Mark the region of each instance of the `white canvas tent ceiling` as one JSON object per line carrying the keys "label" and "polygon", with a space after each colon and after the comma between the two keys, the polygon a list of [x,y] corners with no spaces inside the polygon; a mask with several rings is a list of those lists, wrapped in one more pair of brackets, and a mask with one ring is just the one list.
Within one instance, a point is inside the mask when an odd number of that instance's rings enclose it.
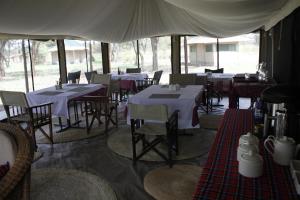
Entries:
{"label": "white canvas tent ceiling", "polygon": [[237,35],[250,32],[260,28],[263,28],[267,30],[300,6],[300,0],[16,0],[12,1],[1,1],[0,6],[0,38],[18,38],[22,37],[37,38],[66,38],[71,37],[96,40],[107,42],[120,42],[155,36],[175,34],[200,35],[218,37],[225,37]]}

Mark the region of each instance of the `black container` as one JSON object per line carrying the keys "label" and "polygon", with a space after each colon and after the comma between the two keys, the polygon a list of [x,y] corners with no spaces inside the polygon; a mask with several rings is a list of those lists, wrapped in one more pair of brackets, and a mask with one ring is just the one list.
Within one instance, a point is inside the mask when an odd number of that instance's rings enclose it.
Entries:
{"label": "black container", "polygon": [[[261,98],[265,103],[266,104],[284,104],[284,108],[286,111],[287,115],[286,136],[294,138],[297,143],[300,143],[300,88],[299,86],[289,85],[275,85],[277,86],[273,86],[266,89],[262,92]],[[271,124],[269,123],[265,123],[265,126]],[[268,117],[272,118],[271,116]]]}

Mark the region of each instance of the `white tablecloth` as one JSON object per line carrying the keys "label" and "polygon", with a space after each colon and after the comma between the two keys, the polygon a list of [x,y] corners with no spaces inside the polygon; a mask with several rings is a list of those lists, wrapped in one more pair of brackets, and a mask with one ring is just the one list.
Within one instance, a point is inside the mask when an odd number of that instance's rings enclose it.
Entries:
{"label": "white tablecloth", "polygon": [[144,73],[126,73],[124,74],[119,74],[121,75],[115,74],[111,74],[111,78],[114,80],[119,80],[117,79],[126,80],[145,80],[143,79],[148,78],[148,75]]}
{"label": "white tablecloth", "polygon": [[[235,75],[236,74],[226,73],[212,73],[210,77],[209,75],[208,78],[217,79],[232,79]],[[203,76],[207,75],[207,73],[197,73],[198,76]]]}
{"label": "white tablecloth", "polygon": [[[47,88],[27,93],[26,95],[29,105],[32,106],[47,103],[53,103],[52,108],[52,114],[59,117],[64,117],[68,119],[69,118],[68,111],[68,101],[74,98],[90,93],[99,89],[106,87],[100,84],[71,84],[67,85],[63,85],[63,89],[56,90],[54,86],[52,87]],[[62,92],[58,94],[54,93],[57,92]]]}
{"label": "white tablecloth", "polygon": [[[133,96],[129,97],[128,101],[129,103],[142,104],[146,105],[149,104],[164,104],[168,106],[169,115],[173,113],[175,110],[179,110],[179,117],[178,121],[179,129],[195,128],[192,126],[193,109],[195,105],[195,98],[197,97],[201,98],[201,95],[203,91],[203,85],[189,85],[184,87],[177,91],[172,91],[163,85],[153,85],[140,92]],[[180,94],[179,98],[148,98],[153,94]],[[130,114],[128,111],[127,119],[127,123],[130,124]],[[200,126],[195,126],[196,128]]]}

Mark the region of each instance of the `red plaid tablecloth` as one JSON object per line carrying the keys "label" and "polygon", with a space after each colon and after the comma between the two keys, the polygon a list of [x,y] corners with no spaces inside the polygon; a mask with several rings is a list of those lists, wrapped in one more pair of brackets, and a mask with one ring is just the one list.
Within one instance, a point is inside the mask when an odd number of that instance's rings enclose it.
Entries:
{"label": "red plaid tablecloth", "polygon": [[238,163],[236,159],[239,136],[253,129],[253,116],[251,110],[244,110],[228,109],[226,112],[211,149],[206,163],[194,194],[194,200],[239,199],[246,199],[253,200],[262,199],[271,200],[276,199],[280,200],[287,199],[299,199],[295,189],[291,175],[288,167],[283,167],[274,163],[271,157],[264,149],[261,142],[260,152],[263,156],[264,162],[264,170],[262,176],[254,179],[241,176],[238,172]]}

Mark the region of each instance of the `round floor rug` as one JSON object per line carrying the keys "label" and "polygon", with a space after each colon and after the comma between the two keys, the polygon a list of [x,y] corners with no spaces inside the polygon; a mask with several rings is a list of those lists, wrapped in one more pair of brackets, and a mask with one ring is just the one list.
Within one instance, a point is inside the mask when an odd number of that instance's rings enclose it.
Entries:
{"label": "round floor rug", "polygon": [[[216,131],[212,130],[204,129],[200,129],[190,129],[185,132],[188,133],[192,133],[192,135],[179,136],[179,155],[176,157],[174,153],[173,160],[180,160],[192,158],[199,156],[204,155],[208,152],[215,137]],[[107,143],[109,148],[114,152],[120,155],[128,158],[132,158],[132,142],[130,128],[126,127],[124,128],[120,128],[109,136]],[[163,161],[163,159],[153,151],[149,151],[148,153],[143,156],[140,160],[151,161]],[[167,149],[165,145],[158,144],[157,148],[166,155]],[[140,152],[142,147],[141,142],[137,146],[137,152]]]}
{"label": "round floor rug", "polygon": [[[105,134],[105,130],[104,126],[99,126],[101,127],[95,127],[90,130],[90,131],[88,135],[85,128],[70,128],[62,132],[56,133],[58,132],[53,132],[53,137],[54,143],[61,143],[68,142],[85,139],[97,136],[103,134]],[[36,140],[38,144],[50,144],[50,142],[41,132],[37,131],[36,134]]]}
{"label": "round floor rug", "polygon": [[56,169],[38,169],[36,170],[32,170],[31,179],[31,199],[34,200],[99,200],[116,200],[117,198],[115,193],[109,184],[104,180],[95,175],[85,172],[76,170]]}
{"label": "round floor rug", "polygon": [[144,179],[144,187],[147,192],[157,200],[181,200],[192,199],[192,196],[196,188],[197,183],[202,172],[202,168],[197,166],[189,165],[175,165],[171,168],[167,167],[168,166],[158,168],[149,172]]}
{"label": "round floor rug", "polygon": [[[57,124],[53,126],[53,137],[54,143],[62,143],[85,139],[97,136],[103,134],[105,134],[105,129],[104,124],[100,124],[100,127],[97,120],[94,122],[89,134],[86,133],[85,116],[83,116],[79,115],[81,122],[79,126],[83,128],[70,128],[62,132],[57,133],[60,127],[58,125],[57,127],[58,122],[58,118],[57,117],[53,118],[53,124]],[[50,144],[50,142],[38,129],[36,132],[36,140],[38,144]],[[118,116],[118,124],[124,123],[124,119],[123,113],[119,113]],[[111,122],[109,125],[108,131],[109,131],[115,127]],[[47,125],[42,128],[48,133],[49,133],[49,129],[48,125]],[[62,118],[62,124],[67,124],[67,123],[66,119]],[[91,121],[91,117],[89,117],[89,124]],[[73,121],[74,123],[74,119],[72,119]]]}

